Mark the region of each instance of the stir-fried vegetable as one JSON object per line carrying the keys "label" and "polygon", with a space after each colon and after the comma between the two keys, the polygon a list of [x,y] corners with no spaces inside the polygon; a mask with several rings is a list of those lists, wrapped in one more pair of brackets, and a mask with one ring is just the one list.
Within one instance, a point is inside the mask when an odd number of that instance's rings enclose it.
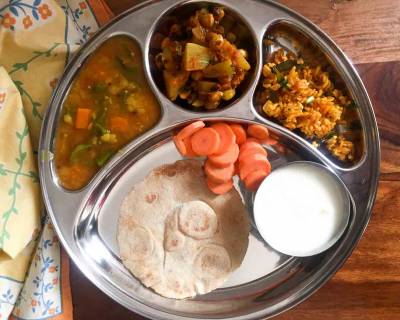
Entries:
{"label": "stir-fried vegetable", "polygon": [[161,51],[157,55],[155,59],[156,66],[162,71],[167,95],[170,100],[174,101],[178,99],[187,101],[192,106],[196,108],[203,107],[210,109],[217,108],[223,100],[227,101],[233,99],[236,93],[236,89],[244,79],[251,67],[247,59],[247,52],[236,47],[237,40],[247,38],[246,32],[230,17],[226,17],[223,8],[215,7],[211,9],[204,8],[196,11],[193,15],[183,22],[174,24],[170,27],[168,35],[161,40]]}
{"label": "stir-fried vegetable", "polygon": [[180,71],[172,72],[165,70],[164,69],[163,74],[168,98],[172,100],[173,102],[177,98],[179,93],[185,85],[189,77],[189,73],[186,71]]}
{"label": "stir-fried vegetable", "polygon": [[202,70],[209,65],[211,59],[211,55],[210,50],[206,47],[193,43],[186,43],[183,58],[183,66],[184,70],[189,71]]}
{"label": "stir-fried vegetable", "polygon": [[207,78],[217,78],[228,77],[232,77],[234,71],[232,67],[232,61],[228,59],[222,62],[212,65],[207,66],[204,70],[204,76]]}

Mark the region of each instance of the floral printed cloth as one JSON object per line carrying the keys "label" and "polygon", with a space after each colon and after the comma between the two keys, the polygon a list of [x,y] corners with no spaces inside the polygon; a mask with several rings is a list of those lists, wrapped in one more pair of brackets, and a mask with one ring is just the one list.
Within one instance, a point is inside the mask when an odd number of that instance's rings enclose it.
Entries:
{"label": "floral printed cloth", "polygon": [[37,149],[41,124],[51,94],[66,64],[75,50],[91,36],[111,15],[101,0],[0,0],[0,319],[7,319],[11,316],[16,319],[46,319],[56,317],[71,319],[71,303],[68,274],[68,260],[60,251],[60,246],[51,224],[42,207],[36,162]]}

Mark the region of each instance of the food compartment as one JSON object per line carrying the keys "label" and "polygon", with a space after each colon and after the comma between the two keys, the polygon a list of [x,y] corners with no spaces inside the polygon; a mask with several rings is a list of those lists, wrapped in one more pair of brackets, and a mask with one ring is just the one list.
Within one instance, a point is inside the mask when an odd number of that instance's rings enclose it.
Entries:
{"label": "food compartment", "polygon": [[78,70],[69,88],[61,109],[54,144],[55,167],[58,175],[58,181],[61,186],[70,190],[76,190],[84,187],[103,166],[124,146],[133,139],[152,128],[159,120],[161,112],[160,105],[148,85],[144,71],[142,55],[140,47],[132,38],[122,35],[118,35],[108,39],[97,48],[86,60]]}
{"label": "food compartment", "polygon": [[[172,139],[175,133],[191,122],[186,122],[167,130],[160,131],[150,137],[147,142],[123,157],[119,166],[113,167],[103,181],[94,186],[90,198],[97,200],[88,202],[77,220],[75,234],[82,258],[93,269],[97,276],[103,278],[124,293],[124,301],[139,301],[156,309],[178,316],[197,317],[221,319],[226,318],[226,314],[240,316],[266,308],[273,310],[277,303],[286,299],[293,290],[297,289],[299,285],[308,281],[317,270],[336,250],[337,246],[315,257],[307,258],[295,258],[281,254],[270,247],[262,240],[255,228],[250,231],[249,240],[246,253],[240,267],[230,274],[226,282],[217,289],[205,295],[200,295],[194,298],[179,300],[165,298],[142,284],[140,280],[128,271],[120,259],[121,255],[117,239],[118,233],[118,221],[124,198],[151,172],[156,168],[182,159]],[[288,138],[275,129],[269,128],[278,143],[268,146],[268,156],[274,168],[286,163],[298,160],[318,161],[318,159],[299,143]],[[251,216],[253,195],[240,184],[236,185]],[[155,185],[151,189],[143,188],[150,196],[144,198],[145,202],[162,201],[158,194],[153,193]],[[168,208],[167,203],[175,201],[176,197],[180,198],[183,190],[163,199],[163,208]],[[174,179],[181,170],[167,170],[168,179]],[[234,303],[238,296],[253,297],[241,303]],[[238,124],[247,125],[252,123],[243,121]],[[172,190],[161,183],[165,191]],[[178,264],[175,269],[184,274]],[[162,216],[166,213],[161,210],[157,214]],[[215,121],[230,121],[227,119],[215,119]],[[198,184],[196,179],[192,179],[194,186]],[[219,202],[226,200],[220,198]],[[148,262],[143,261],[143,266]]]}
{"label": "food compartment", "polygon": [[177,6],[171,9],[159,19],[154,29],[150,40],[149,53],[149,59],[151,75],[158,89],[170,100],[178,106],[195,111],[210,111],[228,107],[233,104],[245,94],[254,80],[257,67],[258,55],[257,45],[253,33],[242,16],[228,7],[214,3],[202,2],[197,2]]}
{"label": "food compartment", "polygon": [[257,111],[262,117],[280,124],[304,138],[317,148],[337,165],[344,168],[352,167],[360,161],[364,152],[362,124],[359,113],[359,107],[344,82],[333,59],[328,55],[307,35],[294,25],[285,21],[279,21],[268,28],[263,38],[263,45],[262,72],[253,99],[253,103]]}

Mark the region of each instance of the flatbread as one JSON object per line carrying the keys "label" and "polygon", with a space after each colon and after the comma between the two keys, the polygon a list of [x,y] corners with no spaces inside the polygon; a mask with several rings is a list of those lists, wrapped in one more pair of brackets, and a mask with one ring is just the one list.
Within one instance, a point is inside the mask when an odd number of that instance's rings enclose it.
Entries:
{"label": "flatbread", "polygon": [[209,292],[221,286],[231,273],[241,265],[248,246],[250,223],[240,196],[235,188],[223,195],[215,195],[207,188],[201,162],[194,160],[181,160],[173,164],[165,165],[155,169],[141,182],[136,185],[123,201],[119,218],[117,239],[123,264],[145,285],[165,297],[181,299]]}

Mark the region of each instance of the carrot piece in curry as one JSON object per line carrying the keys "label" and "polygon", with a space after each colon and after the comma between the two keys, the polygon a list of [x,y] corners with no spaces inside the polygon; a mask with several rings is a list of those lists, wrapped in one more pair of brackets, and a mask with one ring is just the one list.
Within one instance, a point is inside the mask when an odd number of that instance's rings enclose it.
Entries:
{"label": "carrot piece in curry", "polygon": [[90,122],[91,110],[86,108],[78,108],[76,113],[75,126],[76,129],[88,129],[89,123]]}
{"label": "carrot piece in curry", "polygon": [[128,131],[129,125],[128,121],[126,118],[119,116],[115,116],[110,119],[110,128],[112,132],[118,132],[122,133]]}

